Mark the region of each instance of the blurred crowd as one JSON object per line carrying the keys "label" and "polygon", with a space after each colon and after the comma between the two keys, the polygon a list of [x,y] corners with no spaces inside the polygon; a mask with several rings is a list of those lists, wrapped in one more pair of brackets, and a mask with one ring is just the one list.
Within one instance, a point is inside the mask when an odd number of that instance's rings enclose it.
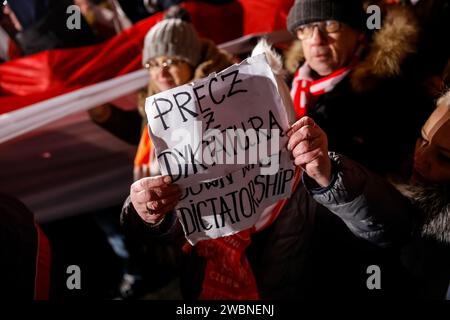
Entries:
{"label": "blurred crowd", "polygon": [[[129,27],[133,24],[158,12],[163,11],[171,6],[183,2],[181,0],[75,0],[4,0],[0,5],[0,41],[1,45],[0,52],[0,62],[49,49],[77,47],[100,42],[110,38]],[[70,29],[66,27],[68,17],[76,13],[75,10],[82,14],[79,18],[80,26],[75,29]],[[228,0],[213,0],[209,2],[218,4],[228,2]],[[67,10],[72,4],[78,6],[73,10]]]}

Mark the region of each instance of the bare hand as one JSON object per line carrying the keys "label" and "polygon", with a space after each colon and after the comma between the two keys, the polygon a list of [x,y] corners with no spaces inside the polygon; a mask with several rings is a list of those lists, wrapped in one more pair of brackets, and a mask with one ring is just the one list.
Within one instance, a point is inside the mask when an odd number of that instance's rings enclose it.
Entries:
{"label": "bare hand", "polygon": [[131,201],[140,218],[146,222],[152,224],[159,222],[162,218],[176,206],[181,196],[181,191],[180,187],[174,184],[171,184],[171,178],[168,176],[156,176],[154,177],[148,177],[138,180],[131,185],[130,192]]}
{"label": "bare hand", "polygon": [[328,144],[327,137],[323,130],[315,124],[315,123],[310,117],[303,117],[292,125],[287,134],[289,138],[288,145],[288,150],[291,151],[295,160],[295,164],[302,167],[308,175],[316,181],[321,187],[327,187],[331,181],[331,162],[328,155]]}

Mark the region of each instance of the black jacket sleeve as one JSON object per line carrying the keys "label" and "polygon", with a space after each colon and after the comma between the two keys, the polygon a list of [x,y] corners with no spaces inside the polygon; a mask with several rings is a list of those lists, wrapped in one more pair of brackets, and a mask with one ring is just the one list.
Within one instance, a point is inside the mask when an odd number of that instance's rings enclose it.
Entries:
{"label": "black jacket sleeve", "polygon": [[128,197],[123,205],[121,214],[120,221],[125,233],[131,235],[135,238],[138,238],[145,242],[151,242],[159,239],[160,240],[172,242],[173,241],[179,241],[183,236],[182,228],[176,216],[175,212],[168,213],[160,224],[152,225],[142,220],[136,211],[129,197]]}
{"label": "black jacket sleeve", "polygon": [[137,110],[123,110],[111,104],[106,105],[102,106],[105,110],[101,112],[105,112],[108,114],[107,118],[100,121],[91,113],[89,114],[94,123],[95,123],[118,138],[130,144],[134,145],[138,145],[140,140],[141,135],[143,126],[143,120],[141,116]]}

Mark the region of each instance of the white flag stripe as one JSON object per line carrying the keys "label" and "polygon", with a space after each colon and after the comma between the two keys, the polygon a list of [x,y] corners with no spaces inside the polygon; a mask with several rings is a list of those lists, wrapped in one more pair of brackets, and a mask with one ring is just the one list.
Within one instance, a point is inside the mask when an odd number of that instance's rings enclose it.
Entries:
{"label": "white flag stripe", "polygon": [[[81,111],[87,110],[98,105],[109,102],[126,95],[132,93],[148,84],[148,75],[146,70],[140,70],[118,77],[85,87],[78,90],[36,103],[8,113],[0,115],[0,144],[71,114]],[[272,32],[248,35],[217,46],[231,54],[240,53],[238,49],[245,45],[254,45],[254,39],[263,37],[268,39],[272,43],[284,40],[289,32],[284,30]]]}
{"label": "white flag stripe", "polygon": [[122,76],[85,87],[81,89],[46,100],[15,111],[0,115],[0,144],[71,114],[81,111],[87,110],[91,108],[113,100],[135,91],[145,86],[148,82],[148,75],[146,70],[140,70]]}

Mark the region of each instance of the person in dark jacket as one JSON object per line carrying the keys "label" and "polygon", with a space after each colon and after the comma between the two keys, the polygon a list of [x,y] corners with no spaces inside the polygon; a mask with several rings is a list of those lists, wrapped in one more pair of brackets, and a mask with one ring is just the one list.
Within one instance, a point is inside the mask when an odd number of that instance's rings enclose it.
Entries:
{"label": "person in dark jacket", "polygon": [[[142,63],[148,71],[149,81],[148,87],[141,93],[139,110],[143,112],[145,98],[155,94],[207,76],[213,72],[217,72],[233,64],[233,58],[225,52],[217,48],[211,40],[200,38],[191,22],[191,18],[188,11],[177,6],[173,6],[166,12],[165,19],[154,25],[146,35],[143,52]],[[173,265],[173,251],[170,244],[158,244],[154,241],[144,245],[140,238],[135,235],[133,231],[125,226],[126,237],[132,265],[128,279],[131,279],[132,274],[140,274],[146,280],[153,270],[169,270]],[[134,163],[134,178],[139,181],[143,178],[160,174],[159,167],[156,158],[155,149],[149,135],[147,125],[144,126]],[[133,281],[124,281],[123,297],[138,296],[132,293],[134,284],[127,285]],[[104,123],[108,123],[113,119],[118,120],[114,123],[118,125],[121,118],[114,116],[114,111]],[[159,277],[160,282],[173,275],[169,274],[165,277]],[[122,121],[122,128],[128,130],[127,123]],[[155,262],[147,263],[149,259],[157,260]],[[152,278],[148,282],[156,284]],[[137,287],[135,291],[139,291]]]}
{"label": "person in dark jacket", "polygon": [[50,285],[50,274],[51,252],[48,240],[34,219],[33,213],[21,202],[17,199],[4,194],[0,194],[0,271],[3,276],[0,294],[1,299],[12,300],[20,299],[23,300],[47,300],[49,297]]}
{"label": "person in dark jacket", "polygon": [[287,69],[294,74],[291,93],[298,117],[308,115],[327,133],[331,150],[347,155],[360,162],[369,168],[383,174],[398,171],[409,154],[420,126],[432,110],[432,101],[419,84],[406,74],[414,60],[420,30],[411,9],[398,5],[389,6],[381,18],[383,22],[380,30],[370,30],[367,21],[370,16],[364,14],[362,0],[297,0],[288,15],[287,27],[299,40],[295,42],[287,54],[286,63]]}
{"label": "person in dark jacket", "polygon": [[[402,282],[400,271],[388,250],[381,250],[372,245],[360,235],[360,231],[348,227],[337,217],[315,202],[303,186],[299,185],[275,221],[263,231],[251,235],[251,243],[246,251],[257,285],[259,297],[266,299],[286,299],[313,298],[342,295],[356,297],[389,296],[399,292],[393,281]],[[175,247],[186,248],[182,228],[173,210],[182,191],[175,185],[171,184],[169,177],[155,176],[138,180],[131,186],[130,195],[123,208],[121,220],[126,231],[144,243],[152,243],[160,241],[173,243]],[[186,252],[178,251],[181,276],[181,286],[183,297],[190,299],[198,299],[202,292],[202,281],[205,274],[206,259],[202,257],[195,246]],[[373,264],[381,265],[387,271],[383,291],[369,291],[366,285],[366,269]],[[392,204],[380,203],[380,207],[387,213],[384,217],[387,225],[396,225],[401,231],[408,224],[407,216],[390,209]],[[310,118],[305,117],[293,126],[289,135],[303,128],[313,130],[309,125]],[[381,225],[378,231],[390,233],[390,238],[385,243],[385,247],[396,241],[398,232],[392,233]],[[318,127],[314,126],[314,131],[310,133],[321,142],[326,141],[325,133]],[[296,156],[298,151],[294,144],[300,143],[294,140],[287,146]],[[397,201],[404,201],[400,196]]]}
{"label": "person in dark jacket", "polygon": [[[406,296],[407,283],[409,279],[402,276],[402,270],[395,256],[397,252],[393,245],[407,234],[410,222],[405,212],[395,210],[404,206],[406,201],[399,195],[390,202],[377,203],[379,209],[385,213],[380,220],[384,223],[378,223],[371,228],[346,224],[324,207],[315,202],[304,187],[300,184],[293,193],[276,220],[268,228],[251,236],[251,243],[246,251],[257,285],[259,297],[263,299],[308,299],[343,296],[364,298]],[[131,186],[131,196],[124,205],[121,217],[122,223],[127,231],[144,243],[168,242],[179,248],[184,247],[186,241],[180,223],[172,210],[176,205],[180,190],[163,176],[156,176],[139,180]],[[304,161],[297,161],[299,151],[308,153],[306,160],[308,163],[326,148],[326,135],[310,118],[304,117],[293,125],[288,135],[292,136],[288,147],[296,158],[296,165],[302,166]],[[178,255],[181,277],[181,288],[183,297],[190,300],[199,298],[201,293],[206,261],[198,252],[196,246],[186,252],[180,250]],[[366,283],[367,277],[367,268],[372,265],[378,265],[385,271],[382,290],[369,291]],[[372,244],[371,237],[378,233],[383,240],[383,250]],[[303,141],[312,137],[314,141],[309,147]],[[372,188],[377,188],[377,183]]]}
{"label": "person in dark jacket", "polygon": [[[448,137],[450,136],[450,91],[438,101],[438,106],[422,128],[421,136],[417,141],[414,158],[414,168],[410,183],[402,186],[398,185],[400,191],[406,196],[407,202],[401,200],[402,195],[384,180],[358,164],[344,157],[334,154],[326,155],[327,147],[323,144],[322,153],[313,159],[298,153],[295,161],[304,165],[307,173],[304,177],[305,184],[315,200],[338,216],[360,237],[380,246],[388,244],[402,246],[402,262],[413,279],[412,288],[418,297],[437,299],[449,298],[450,267],[450,145]],[[408,215],[399,224],[389,220],[389,216],[395,212],[403,216]],[[388,204],[389,209],[385,210],[384,202]]]}
{"label": "person in dark jacket", "polygon": [[[364,239],[359,237],[359,230],[351,229],[325,208],[314,201],[301,184],[293,194],[275,222],[269,227],[261,232],[252,235],[252,242],[246,251],[257,285],[260,298],[272,300],[311,299],[322,299],[326,297],[367,298],[393,298],[397,296],[407,297],[408,279],[402,274],[403,270],[396,261],[396,250],[377,248]],[[164,242],[182,248],[186,241],[180,223],[173,212],[166,210],[166,216],[157,227],[145,222],[135,210],[129,199],[124,206],[121,217],[122,225],[143,243]],[[202,289],[206,261],[194,248],[188,252],[179,251],[177,257],[179,265],[181,291],[184,299],[193,300],[198,299]],[[372,265],[378,265],[384,271],[382,289],[372,291],[366,286],[367,268]],[[382,202],[381,209],[393,214],[385,216],[387,220],[401,229],[406,229],[407,224],[400,222],[407,219],[391,208],[388,203]],[[165,189],[159,186],[149,190]],[[377,232],[385,232],[380,226]],[[391,235],[394,240],[397,235]],[[386,242],[388,248],[391,242]]]}
{"label": "person in dark jacket", "polygon": [[[74,5],[72,0],[11,0],[7,2],[16,15],[22,27],[20,31],[15,36],[15,40],[20,47],[24,55],[34,54],[46,50],[61,48],[70,48],[93,44],[98,42],[94,34],[84,18],[79,11],[68,11],[69,6]],[[69,29],[67,23],[71,16],[78,14],[80,25],[73,29]]]}

